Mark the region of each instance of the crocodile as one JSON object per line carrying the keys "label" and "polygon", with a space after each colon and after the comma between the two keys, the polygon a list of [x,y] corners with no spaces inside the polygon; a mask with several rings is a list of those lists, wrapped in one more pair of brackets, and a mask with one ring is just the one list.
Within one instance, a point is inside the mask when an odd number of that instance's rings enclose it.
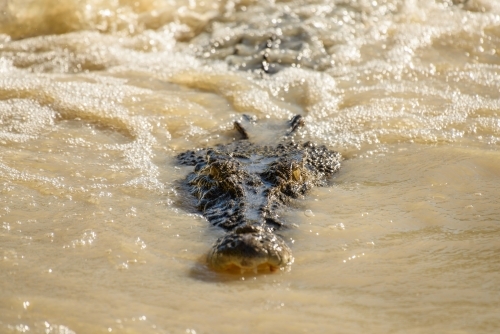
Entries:
{"label": "crocodile", "polygon": [[[280,218],[280,214],[294,199],[301,198],[313,187],[327,185],[328,178],[340,169],[341,155],[323,145],[317,145],[311,142],[299,143],[294,142],[292,134],[305,123],[303,118],[298,114],[290,120],[288,132],[273,145],[259,145],[251,141],[246,127],[240,122],[234,122],[234,127],[241,135],[241,139],[211,148],[185,151],[177,156],[178,162],[184,165],[195,166],[193,172],[189,173],[183,183],[188,191],[197,199],[197,208],[211,224],[222,228],[228,232],[216,241],[208,253],[207,260],[209,266],[216,270],[230,270],[238,268],[242,271],[252,270],[256,272],[266,270],[273,271],[290,267],[294,260],[291,249],[278,233],[289,225]],[[250,125],[255,121],[247,117]]]}

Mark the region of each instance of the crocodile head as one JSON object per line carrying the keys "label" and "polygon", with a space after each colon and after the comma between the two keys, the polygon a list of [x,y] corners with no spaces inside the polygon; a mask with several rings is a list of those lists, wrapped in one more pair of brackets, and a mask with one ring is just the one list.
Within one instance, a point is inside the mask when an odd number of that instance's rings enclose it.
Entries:
{"label": "crocodile head", "polygon": [[194,166],[194,171],[187,176],[185,185],[189,187],[189,192],[198,199],[197,207],[212,225],[225,229],[228,233],[217,240],[210,250],[207,259],[210,267],[217,270],[229,270],[234,269],[259,271],[290,267],[294,260],[290,249],[282,238],[274,232],[286,228],[288,224],[280,218],[280,214],[293,200],[302,198],[311,188],[327,185],[327,178],[340,168],[341,155],[322,145],[317,145],[309,142],[296,144],[290,136],[305,123],[301,116],[295,116],[288,124],[288,131],[276,140],[277,128],[270,127],[270,135],[274,138],[274,142],[266,137],[262,142],[252,131],[258,129],[254,119],[247,117],[241,122],[235,122],[235,127],[241,135],[242,139],[212,148],[183,152],[178,157],[181,163]]}

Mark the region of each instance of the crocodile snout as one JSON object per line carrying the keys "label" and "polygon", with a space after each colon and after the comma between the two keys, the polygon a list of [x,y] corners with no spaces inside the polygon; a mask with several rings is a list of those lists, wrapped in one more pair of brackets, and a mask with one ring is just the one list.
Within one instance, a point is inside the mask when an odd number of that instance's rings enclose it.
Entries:
{"label": "crocodile snout", "polygon": [[277,235],[264,230],[247,232],[242,229],[230,233],[218,239],[209,252],[207,259],[210,266],[218,270],[226,270],[235,267],[244,270],[256,270],[268,267],[272,271],[289,266],[293,263],[293,259],[292,252],[283,239]]}

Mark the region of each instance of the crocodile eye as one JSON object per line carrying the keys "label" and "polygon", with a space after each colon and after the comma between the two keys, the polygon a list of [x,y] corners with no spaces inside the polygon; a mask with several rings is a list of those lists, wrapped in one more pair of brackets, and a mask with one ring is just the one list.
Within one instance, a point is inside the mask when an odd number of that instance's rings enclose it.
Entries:
{"label": "crocodile eye", "polygon": [[297,169],[294,169],[292,173],[292,177],[294,181],[300,181],[301,179],[301,172],[300,168],[295,168]]}
{"label": "crocodile eye", "polygon": [[212,178],[217,178],[219,175],[219,171],[215,166],[211,166],[209,172],[210,176],[214,177]]}

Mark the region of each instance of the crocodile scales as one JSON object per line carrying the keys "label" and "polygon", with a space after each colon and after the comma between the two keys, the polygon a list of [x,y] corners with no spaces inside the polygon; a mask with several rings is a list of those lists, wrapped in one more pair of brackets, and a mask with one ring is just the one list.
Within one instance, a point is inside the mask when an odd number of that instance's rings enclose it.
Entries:
{"label": "crocodile scales", "polygon": [[260,145],[252,143],[248,138],[247,130],[238,122],[234,123],[235,127],[241,134],[243,138],[226,145],[219,145],[213,148],[187,151],[176,156],[180,164],[194,166],[194,171],[187,176],[185,183],[190,193],[198,199],[197,207],[211,224],[225,229],[227,233],[215,242],[208,254],[208,263],[213,269],[225,270],[234,267],[244,270],[274,270],[290,266],[293,262],[292,252],[284,240],[276,232],[288,226],[279,216],[286,205],[296,198],[300,198],[315,186],[326,186],[328,177],[340,169],[341,155],[323,145],[317,145],[310,142],[296,143],[292,141],[291,136],[304,122],[301,116],[297,115],[290,122],[290,131],[275,145]]}

